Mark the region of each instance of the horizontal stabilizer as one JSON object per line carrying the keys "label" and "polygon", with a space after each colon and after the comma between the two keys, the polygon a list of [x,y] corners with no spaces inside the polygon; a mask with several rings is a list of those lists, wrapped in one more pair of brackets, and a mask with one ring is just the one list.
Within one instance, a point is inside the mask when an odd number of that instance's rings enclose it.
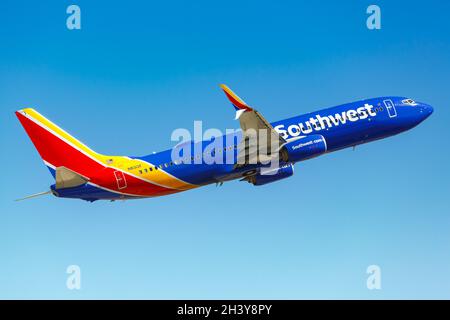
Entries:
{"label": "horizontal stabilizer", "polygon": [[63,166],[56,168],[56,183],[55,188],[57,189],[61,189],[79,186],[84,184],[88,182],[90,180],[89,179]]}

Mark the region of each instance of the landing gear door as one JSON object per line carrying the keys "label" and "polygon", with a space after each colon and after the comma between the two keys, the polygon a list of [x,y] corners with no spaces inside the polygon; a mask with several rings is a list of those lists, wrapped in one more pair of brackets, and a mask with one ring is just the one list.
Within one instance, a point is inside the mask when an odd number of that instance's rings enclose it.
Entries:
{"label": "landing gear door", "polygon": [[383,101],[387,111],[390,118],[392,118],[397,116],[397,112],[396,111],[395,106],[391,99],[388,99]]}
{"label": "landing gear door", "polygon": [[121,189],[123,189],[127,187],[127,185],[126,180],[124,175],[122,171],[114,171],[114,173],[117,183],[119,191]]}

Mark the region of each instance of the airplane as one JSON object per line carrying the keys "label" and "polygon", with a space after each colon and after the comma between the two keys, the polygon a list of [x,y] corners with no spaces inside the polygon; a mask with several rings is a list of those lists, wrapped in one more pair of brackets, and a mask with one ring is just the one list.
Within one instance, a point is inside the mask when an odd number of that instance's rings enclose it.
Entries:
{"label": "airplane", "polygon": [[[227,181],[239,179],[257,186],[264,185],[293,176],[294,164],[306,160],[335,151],[389,137],[413,128],[430,116],[433,112],[433,106],[404,97],[391,96],[362,100],[270,123],[255,109],[246,103],[225,85],[220,85],[226,96],[234,107],[241,129],[232,134],[223,135],[209,141],[188,141],[181,145],[197,152],[191,155],[184,149],[179,152],[180,156],[174,160],[174,151],[176,147],[163,151],[143,156],[111,156],[97,153],[30,107],[14,112],[55,180],[48,191],[32,195],[18,200],[22,200],[46,194],[52,194],[57,197],[81,199],[91,202],[98,200],[120,200],[135,199],[168,195],[215,183],[221,185]],[[265,131],[271,142],[278,142],[277,147],[271,149],[267,141],[249,140],[248,130]],[[269,167],[259,151],[266,148],[265,159],[277,157],[278,165],[274,168]],[[211,147],[212,140],[216,143]]]}

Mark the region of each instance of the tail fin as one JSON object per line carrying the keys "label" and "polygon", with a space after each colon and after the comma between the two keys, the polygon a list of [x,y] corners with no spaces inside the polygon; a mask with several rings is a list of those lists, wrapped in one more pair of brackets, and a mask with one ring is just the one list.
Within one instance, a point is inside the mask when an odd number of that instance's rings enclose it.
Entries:
{"label": "tail fin", "polygon": [[95,152],[62,129],[31,108],[28,108],[16,111],[16,115],[42,158],[56,179],[55,167],[65,167],[84,175],[88,176],[89,172],[96,167],[104,163],[104,156]]}

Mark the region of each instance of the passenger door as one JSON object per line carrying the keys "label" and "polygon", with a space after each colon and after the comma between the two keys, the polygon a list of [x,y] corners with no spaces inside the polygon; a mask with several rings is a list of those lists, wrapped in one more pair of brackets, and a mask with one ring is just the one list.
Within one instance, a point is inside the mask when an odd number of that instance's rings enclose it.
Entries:
{"label": "passenger door", "polygon": [[397,112],[396,111],[395,106],[391,99],[388,99],[383,101],[387,111],[390,118],[392,118],[397,116]]}
{"label": "passenger door", "polygon": [[117,183],[119,191],[121,189],[123,189],[127,187],[127,185],[126,180],[124,175],[122,171],[114,171],[114,173]]}

